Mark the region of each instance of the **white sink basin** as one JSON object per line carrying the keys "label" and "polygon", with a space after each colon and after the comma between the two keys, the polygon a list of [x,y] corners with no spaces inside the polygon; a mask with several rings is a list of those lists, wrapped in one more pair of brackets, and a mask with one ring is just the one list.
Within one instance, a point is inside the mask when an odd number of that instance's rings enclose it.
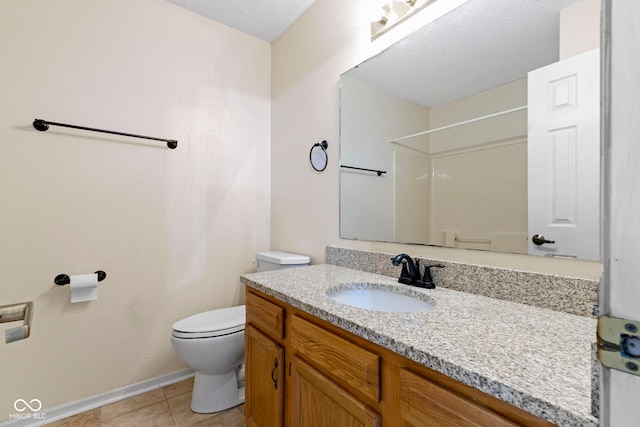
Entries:
{"label": "white sink basin", "polygon": [[361,289],[354,288],[354,289],[337,290],[331,291],[327,294],[330,298],[340,303],[364,309],[389,312],[406,312],[427,311],[433,308],[432,304],[424,300],[383,289],[377,289],[373,288]]}

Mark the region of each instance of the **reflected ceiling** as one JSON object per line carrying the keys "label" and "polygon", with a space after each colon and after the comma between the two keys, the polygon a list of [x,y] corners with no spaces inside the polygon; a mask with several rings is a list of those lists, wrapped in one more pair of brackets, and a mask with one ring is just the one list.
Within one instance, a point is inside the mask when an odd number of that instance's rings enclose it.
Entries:
{"label": "reflected ceiling", "polygon": [[[528,71],[559,60],[559,11],[580,0],[546,0],[542,1],[526,0],[471,0],[441,18],[420,29],[411,37],[397,43],[392,50],[388,50],[350,71],[350,76],[369,82],[398,96],[429,107],[433,107],[512,81],[525,77]],[[418,81],[425,80],[421,76],[429,76],[429,81],[438,81],[437,85],[422,84],[415,86]],[[482,31],[478,32],[476,27],[482,27]],[[430,58],[439,58],[436,63]]]}

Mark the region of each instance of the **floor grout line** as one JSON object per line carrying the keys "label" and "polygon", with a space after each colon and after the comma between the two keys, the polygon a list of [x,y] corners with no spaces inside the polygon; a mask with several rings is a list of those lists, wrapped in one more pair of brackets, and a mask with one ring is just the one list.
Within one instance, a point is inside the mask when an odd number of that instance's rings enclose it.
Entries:
{"label": "floor grout line", "polygon": [[178,424],[176,416],[172,406],[166,392],[166,390],[167,389],[163,388],[163,392],[164,394],[165,400],[168,406],[172,416],[174,424],[175,427],[178,427]]}

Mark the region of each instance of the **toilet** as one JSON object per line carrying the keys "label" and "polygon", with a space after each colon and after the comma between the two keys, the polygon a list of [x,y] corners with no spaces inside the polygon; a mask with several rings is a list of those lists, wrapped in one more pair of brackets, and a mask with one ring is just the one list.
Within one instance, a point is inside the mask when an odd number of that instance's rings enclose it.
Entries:
{"label": "toilet", "polygon": [[307,256],[278,251],[269,251],[267,252],[260,252],[256,254],[256,260],[258,264],[257,271],[259,272],[275,270],[297,267],[309,266],[310,258]]}
{"label": "toilet", "polygon": [[198,313],[174,323],[171,338],[171,344],[176,355],[185,365],[195,371],[195,376],[191,404],[191,410],[198,413],[209,413],[221,411],[238,405],[244,402],[244,374],[243,370],[244,354],[244,337],[246,310],[243,305]]}
{"label": "toilet", "polygon": [[[222,411],[238,405],[244,402],[244,336],[246,313],[245,305],[207,311],[187,317],[174,323],[172,327],[171,343],[176,356],[188,367],[195,371],[195,377],[190,408],[195,413],[210,413]],[[257,253],[258,272],[309,265],[310,257],[283,252],[274,251]]]}

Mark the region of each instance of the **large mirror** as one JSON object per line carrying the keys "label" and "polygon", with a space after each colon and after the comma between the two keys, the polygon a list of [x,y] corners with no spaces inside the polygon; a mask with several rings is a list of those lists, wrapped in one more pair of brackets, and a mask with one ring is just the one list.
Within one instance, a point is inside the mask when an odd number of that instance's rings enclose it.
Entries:
{"label": "large mirror", "polygon": [[341,76],[340,238],[430,245],[595,260],[599,259],[599,201],[600,51],[600,0],[470,0]]}

